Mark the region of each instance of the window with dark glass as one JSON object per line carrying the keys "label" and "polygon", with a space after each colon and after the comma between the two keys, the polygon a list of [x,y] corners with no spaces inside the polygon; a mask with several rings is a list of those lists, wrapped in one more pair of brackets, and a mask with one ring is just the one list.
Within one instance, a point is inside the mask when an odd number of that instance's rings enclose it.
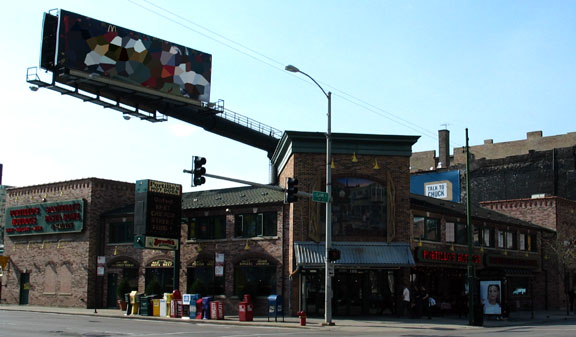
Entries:
{"label": "window with dark glass", "polygon": [[110,223],[109,228],[109,243],[129,243],[133,242],[134,238],[134,226],[133,222],[116,222],[114,223]]}
{"label": "window with dark glass", "polygon": [[248,294],[255,296],[266,296],[276,293],[276,266],[265,259],[246,259],[241,261],[235,266],[234,275],[234,295],[241,296]]}
{"label": "window with dark glass", "polygon": [[483,246],[488,247],[495,247],[495,238],[494,229],[492,228],[484,228],[483,235]]}
{"label": "window with dark glass", "polygon": [[187,269],[187,292],[193,294],[201,294],[202,296],[215,295],[225,295],[224,276],[215,276],[215,263],[214,259],[208,258],[204,258],[194,261]]}
{"label": "window with dark glass", "polygon": [[473,225],[473,240],[474,246],[479,246],[482,244],[481,240],[482,240],[481,236],[482,230],[481,226]]}
{"label": "window with dark glass", "polygon": [[532,252],[536,252],[538,251],[537,238],[537,234],[529,234],[528,237],[528,250]]}
{"label": "window with dark glass", "polygon": [[455,242],[461,244],[465,244],[468,242],[467,237],[467,228],[466,224],[462,223],[456,223],[455,226]]}
{"label": "window with dark glass", "polygon": [[419,239],[433,241],[440,241],[440,219],[435,218],[421,217],[414,217],[414,235],[416,239]]}
{"label": "window with dark glass", "polygon": [[220,216],[198,217],[191,218],[189,224],[188,239],[199,239],[203,240],[214,239],[222,239],[226,238],[226,218],[225,214]]}
{"label": "window with dark glass", "polygon": [[265,213],[253,213],[239,214],[235,216],[235,237],[246,237],[244,238],[260,236],[273,236],[277,235],[277,212],[267,212]]}

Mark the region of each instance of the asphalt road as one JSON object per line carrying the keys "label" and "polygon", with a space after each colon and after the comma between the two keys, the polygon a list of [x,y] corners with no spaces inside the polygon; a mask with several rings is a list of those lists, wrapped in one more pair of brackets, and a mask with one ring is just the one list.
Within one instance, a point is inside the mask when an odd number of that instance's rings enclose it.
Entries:
{"label": "asphalt road", "polygon": [[407,328],[403,326],[385,328],[376,326],[356,327],[314,327],[306,328],[298,327],[294,328],[274,327],[208,324],[192,321],[159,321],[139,319],[128,319],[45,313],[40,313],[21,311],[0,311],[0,337],[152,337],[170,336],[178,337],[191,336],[216,337],[296,336],[401,336],[405,337],[428,336],[507,336],[530,337],[556,336],[560,337],[576,336],[576,326],[573,321],[561,321],[553,323],[506,327],[480,327],[460,326]]}

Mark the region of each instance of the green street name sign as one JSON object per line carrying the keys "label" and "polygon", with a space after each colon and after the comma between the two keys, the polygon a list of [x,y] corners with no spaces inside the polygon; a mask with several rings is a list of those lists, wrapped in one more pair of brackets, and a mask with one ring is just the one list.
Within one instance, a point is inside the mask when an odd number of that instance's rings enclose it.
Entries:
{"label": "green street name sign", "polygon": [[312,199],[314,202],[318,202],[327,203],[329,199],[329,197],[328,193],[320,191],[313,191]]}

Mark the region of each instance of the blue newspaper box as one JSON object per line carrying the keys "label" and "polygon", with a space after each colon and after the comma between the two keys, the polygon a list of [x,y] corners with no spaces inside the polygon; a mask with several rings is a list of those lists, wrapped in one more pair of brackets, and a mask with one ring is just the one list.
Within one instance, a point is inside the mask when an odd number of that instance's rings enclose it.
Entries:
{"label": "blue newspaper box", "polygon": [[274,317],[274,318],[277,323],[278,316],[282,315],[282,321],[284,321],[283,300],[281,295],[272,295],[268,296],[268,321],[270,321],[270,316]]}
{"label": "blue newspaper box", "polygon": [[211,319],[210,312],[210,302],[212,301],[212,297],[208,297],[203,297],[202,300],[202,306],[203,314],[202,319]]}
{"label": "blue newspaper box", "polygon": [[197,301],[201,298],[200,295],[201,294],[191,294],[190,303],[190,305],[189,310],[190,308],[189,317],[192,319],[197,318],[197,304],[196,306]]}

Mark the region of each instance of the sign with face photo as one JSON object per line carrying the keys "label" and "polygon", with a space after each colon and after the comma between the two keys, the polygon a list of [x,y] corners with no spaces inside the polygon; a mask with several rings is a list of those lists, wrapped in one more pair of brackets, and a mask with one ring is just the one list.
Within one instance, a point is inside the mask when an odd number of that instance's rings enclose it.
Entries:
{"label": "sign with face photo", "polygon": [[480,294],[481,300],[483,307],[483,313],[486,315],[502,315],[501,302],[501,281],[480,281]]}

